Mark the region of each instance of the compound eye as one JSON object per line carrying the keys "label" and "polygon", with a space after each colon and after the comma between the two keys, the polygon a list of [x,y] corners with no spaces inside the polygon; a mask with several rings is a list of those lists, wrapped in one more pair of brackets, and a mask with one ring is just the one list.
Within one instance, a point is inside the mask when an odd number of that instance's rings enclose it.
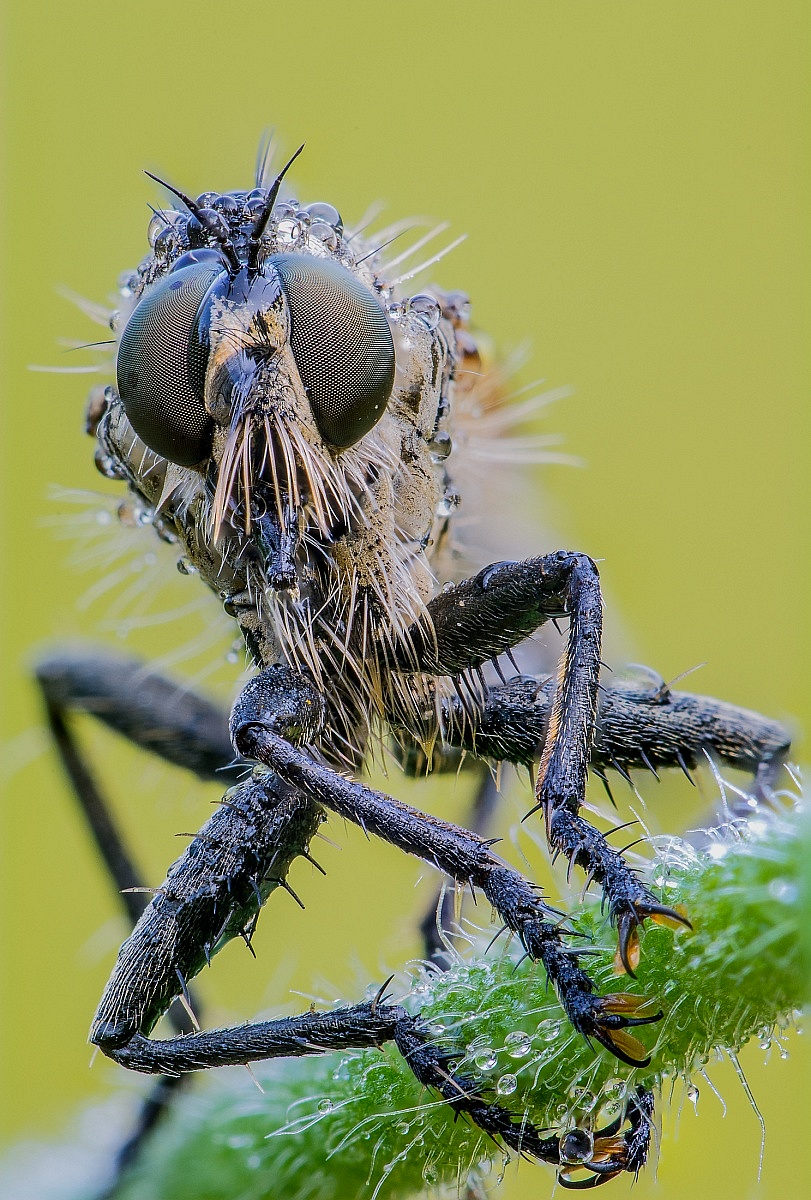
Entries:
{"label": "compound eye", "polygon": [[292,254],[271,256],[268,261],[279,275],[290,312],[291,324],[290,345],[319,430],[326,441],[337,448],[347,448],[361,439],[382,417],[393,388],[395,369],[394,344],[386,316],[377,298],[346,269],[333,261]]}
{"label": "compound eye", "polygon": [[216,279],[224,274],[221,260],[192,263],[167,275],[148,292],[134,310],[122,334],[117,356],[117,387],[127,416],[134,430],[151,450],[172,462],[184,466],[193,466],[205,459],[210,451],[213,423],[204,406],[204,389],[208,352],[207,332],[199,318],[207,295]]}

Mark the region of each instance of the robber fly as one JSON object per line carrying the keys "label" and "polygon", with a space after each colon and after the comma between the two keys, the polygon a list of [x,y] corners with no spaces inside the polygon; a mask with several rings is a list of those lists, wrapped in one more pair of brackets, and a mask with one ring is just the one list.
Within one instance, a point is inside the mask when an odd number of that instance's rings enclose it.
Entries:
{"label": "robber fly", "polygon": [[[632,975],[640,955],[639,928],[648,920],[689,927],[689,917],[662,904],[582,814],[587,774],[678,767],[689,773],[706,754],[753,773],[753,791],[768,795],[789,747],[785,730],[756,714],[656,683],[599,689],[602,607],[597,567],[586,553],[563,551],[471,569],[454,529],[469,439],[495,437],[505,423],[499,377],[482,359],[463,294],[434,290],[409,295],[399,256],[347,232],[335,207],[280,198],[280,186],[296,155],[268,185],[261,170],[254,189],[189,196],[165,183],[174,206],[156,213],[150,225],[150,253],[123,286],[116,336],[116,383],[91,396],[87,422],[101,473],[120,482],[144,517],[225,606],[256,668],[229,716],[136,664],[85,653],[53,655],[38,668],[52,731],[81,804],[135,927],[120,954],[92,1025],[91,1042],[124,1067],[165,1076],[121,1162],[132,1156],[177,1079],[194,1070],[279,1056],[395,1042],[418,1080],[502,1145],[557,1166],[563,1186],[593,1186],[645,1164],[653,1099],[642,1087],[630,1092],[621,1118],[596,1134],[586,1159],[571,1168],[559,1143],[484,1092],[448,1047],[438,1048],[424,1022],[384,996],[343,1009],[208,1033],[192,1026],[189,982],[229,938],[250,939],[261,907],[317,831],[326,809],[433,865],[457,884],[478,890],[547,974],[574,1029],[630,1065],[649,1062],[635,1029],[661,1019],[655,1000],[620,991],[599,995],[558,917],[532,883],[498,857],[482,834],[487,805],[479,802],[469,829],[446,823],[358,781],[373,744],[388,739],[411,772],[456,769],[461,757],[536,766],[536,806],[551,846],[601,886],[618,938],[618,968]],[[143,747],[210,779],[236,758],[249,768],[149,900],[65,719],[69,709],[87,710]],[[544,622],[568,621],[568,635],[556,674],[520,672],[511,656]],[[433,918],[425,923],[426,951],[442,967],[442,946]],[[168,1010],[177,1035],[156,1041],[151,1030]]]}

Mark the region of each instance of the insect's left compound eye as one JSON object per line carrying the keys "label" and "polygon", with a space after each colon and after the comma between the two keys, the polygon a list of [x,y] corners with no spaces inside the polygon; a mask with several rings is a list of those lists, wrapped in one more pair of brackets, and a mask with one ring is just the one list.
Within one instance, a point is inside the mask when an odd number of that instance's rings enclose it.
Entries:
{"label": "insect's left compound eye", "polygon": [[150,449],[174,463],[192,467],[205,459],[210,451],[213,423],[204,406],[204,389],[208,350],[206,330],[201,328],[200,316],[207,294],[216,280],[223,275],[222,262],[204,261],[192,263],[167,275],[148,292],[134,310],[122,334],[117,360],[117,386],[127,416],[134,430]]}
{"label": "insect's left compound eye", "polygon": [[326,441],[338,448],[347,448],[361,439],[383,416],[393,387],[395,370],[394,343],[385,313],[375,296],[345,268],[335,262],[303,255],[274,255],[267,260],[279,275],[290,312],[291,324],[290,345],[319,430]]}

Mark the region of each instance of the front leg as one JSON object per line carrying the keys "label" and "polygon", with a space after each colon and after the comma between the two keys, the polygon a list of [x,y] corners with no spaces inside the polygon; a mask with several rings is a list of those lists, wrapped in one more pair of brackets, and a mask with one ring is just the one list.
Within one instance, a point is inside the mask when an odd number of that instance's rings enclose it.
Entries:
{"label": "front leg", "polygon": [[553,849],[584,868],[591,878],[602,884],[619,934],[619,954],[625,970],[632,974],[638,947],[638,927],[646,917],[689,925],[677,911],[662,906],[600,833],[578,814],[585,798],[587,773],[597,718],[602,618],[602,605],[597,567],[586,555],[561,551],[522,562],[504,562],[489,566],[472,579],[445,590],[428,604],[427,617],[409,630],[397,655],[401,669],[455,677],[479,668],[528,636],[547,621],[566,614],[570,618],[569,634],[559,670],[535,787],[536,808],[544,811],[548,841]]}
{"label": "front leg", "polygon": [[476,834],[418,810],[320,764],[296,745],[321,717],[324,704],[314,687],[287,667],[279,664],[267,668],[249,681],[235,705],[230,722],[235,749],[246,758],[263,763],[299,793],[401,849],[427,861],[457,881],[481,891],[509,928],[518,934],[529,956],[542,962],[574,1027],[588,1038],[594,1038],[629,1065],[646,1065],[644,1046],[626,1029],[658,1021],[662,1012],[649,1013],[650,1000],[622,993],[599,997],[589,976],[579,965],[578,952],[565,945],[559,914],[544,904],[535,886],[491,853],[490,844]]}

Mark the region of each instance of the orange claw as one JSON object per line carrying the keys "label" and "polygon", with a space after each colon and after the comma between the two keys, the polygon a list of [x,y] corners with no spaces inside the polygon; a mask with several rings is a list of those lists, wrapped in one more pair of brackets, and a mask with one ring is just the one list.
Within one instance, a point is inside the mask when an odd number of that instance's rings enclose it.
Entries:
{"label": "orange claw", "polygon": [[642,901],[631,902],[630,907],[620,913],[617,921],[618,935],[618,948],[614,963],[614,969],[617,974],[627,973],[633,978],[640,959],[639,927],[647,917],[659,924],[675,929],[681,927],[692,930],[692,924],[682,910],[662,905],[652,901]]}
{"label": "orange claw", "polygon": [[[601,1007],[606,1011],[618,1014],[636,1016],[641,1009],[651,1006],[655,1001],[651,998],[634,993],[618,992],[601,997]],[[660,1012],[659,1017],[649,1016],[644,1018],[640,1023],[652,1023],[660,1017]]]}

